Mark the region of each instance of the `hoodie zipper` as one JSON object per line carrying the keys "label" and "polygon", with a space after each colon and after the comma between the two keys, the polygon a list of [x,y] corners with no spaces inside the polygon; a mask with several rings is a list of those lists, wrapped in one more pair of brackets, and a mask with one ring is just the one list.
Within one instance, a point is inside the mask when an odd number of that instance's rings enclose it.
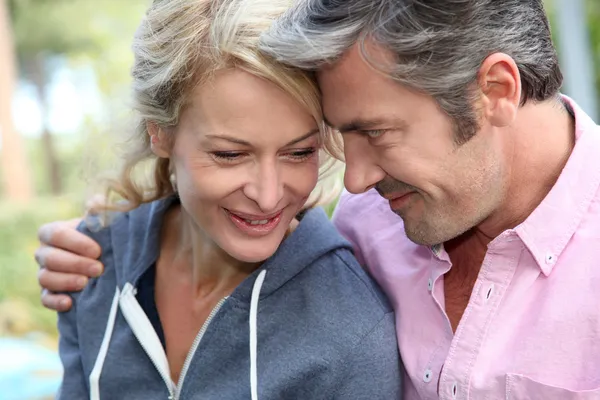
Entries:
{"label": "hoodie zipper", "polygon": [[195,339],[189,352],[188,353],[181,372],[180,376],[179,381],[175,390],[175,394],[172,400],[179,400],[184,381],[190,366],[191,362],[202,339],[209,325],[224,303],[228,297],[225,297],[218,302],[213,309],[202,326]]}
{"label": "hoodie zipper", "polygon": [[166,384],[169,394],[169,400],[179,400],[184,380],[194,355],[210,323],[224,303],[227,297],[220,300],[213,309],[202,326],[192,345],[191,349],[188,353],[177,385],[174,384],[170,376],[170,372],[167,357],[158,337],[147,316],[135,298],[136,289],[128,282],[122,290],[120,302],[121,310],[125,318],[132,329],[136,338],[146,353]]}

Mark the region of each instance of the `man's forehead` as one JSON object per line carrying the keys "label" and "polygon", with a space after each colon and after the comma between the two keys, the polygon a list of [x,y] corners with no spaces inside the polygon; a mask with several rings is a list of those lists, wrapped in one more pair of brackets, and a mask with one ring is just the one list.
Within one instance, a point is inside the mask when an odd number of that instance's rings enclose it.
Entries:
{"label": "man's forehead", "polygon": [[321,76],[338,71],[346,69],[350,71],[356,70],[356,68],[361,68],[368,69],[373,72],[380,73],[393,70],[396,60],[396,56],[388,49],[368,38],[363,41],[357,42],[336,59],[331,62],[324,64],[317,72],[317,76]]}

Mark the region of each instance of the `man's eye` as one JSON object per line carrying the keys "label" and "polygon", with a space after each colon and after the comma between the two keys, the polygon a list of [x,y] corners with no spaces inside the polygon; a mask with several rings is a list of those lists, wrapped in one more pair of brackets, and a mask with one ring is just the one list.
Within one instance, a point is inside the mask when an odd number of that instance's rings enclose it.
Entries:
{"label": "man's eye", "polygon": [[366,130],[362,132],[368,137],[372,139],[378,138],[382,136],[385,132],[385,130]]}

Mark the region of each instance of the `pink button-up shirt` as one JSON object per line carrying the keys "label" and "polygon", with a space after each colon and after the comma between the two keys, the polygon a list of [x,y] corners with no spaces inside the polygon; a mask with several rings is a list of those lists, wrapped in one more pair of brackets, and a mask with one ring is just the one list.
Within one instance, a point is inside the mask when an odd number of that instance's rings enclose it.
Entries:
{"label": "pink button-up shirt", "polygon": [[573,152],[555,185],[545,199],[522,224],[501,234],[490,243],[467,307],[454,334],[445,310],[443,278],[452,266],[442,245],[430,248],[414,244],[406,238],[401,219],[391,211],[388,203],[373,190],[360,195],[343,194],[334,217],[335,226],[355,245],[357,257],[387,293],[396,311],[397,337],[406,372],[404,379],[405,400],[452,399],[586,400],[600,397],[600,128],[569,99],[565,99],[574,109],[576,121],[576,142]]}

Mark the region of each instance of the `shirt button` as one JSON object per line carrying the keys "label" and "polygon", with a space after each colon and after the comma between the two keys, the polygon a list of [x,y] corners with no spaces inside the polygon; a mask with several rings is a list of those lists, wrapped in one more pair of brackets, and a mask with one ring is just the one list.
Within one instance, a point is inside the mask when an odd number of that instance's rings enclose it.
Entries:
{"label": "shirt button", "polygon": [[431,278],[429,278],[428,283],[428,291],[430,291],[431,293],[433,286],[433,279]]}
{"label": "shirt button", "polygon": [[431,381],[432,379],[432,371],[430,369],[426,369],[424,373],[423,380],[423,381],[427,383]]}
{"label": "shirt button", "polygon": [[554,254],[548,253],[545,258],[546,264],[551,265],[553,265],[556,261],[556,256]]}

